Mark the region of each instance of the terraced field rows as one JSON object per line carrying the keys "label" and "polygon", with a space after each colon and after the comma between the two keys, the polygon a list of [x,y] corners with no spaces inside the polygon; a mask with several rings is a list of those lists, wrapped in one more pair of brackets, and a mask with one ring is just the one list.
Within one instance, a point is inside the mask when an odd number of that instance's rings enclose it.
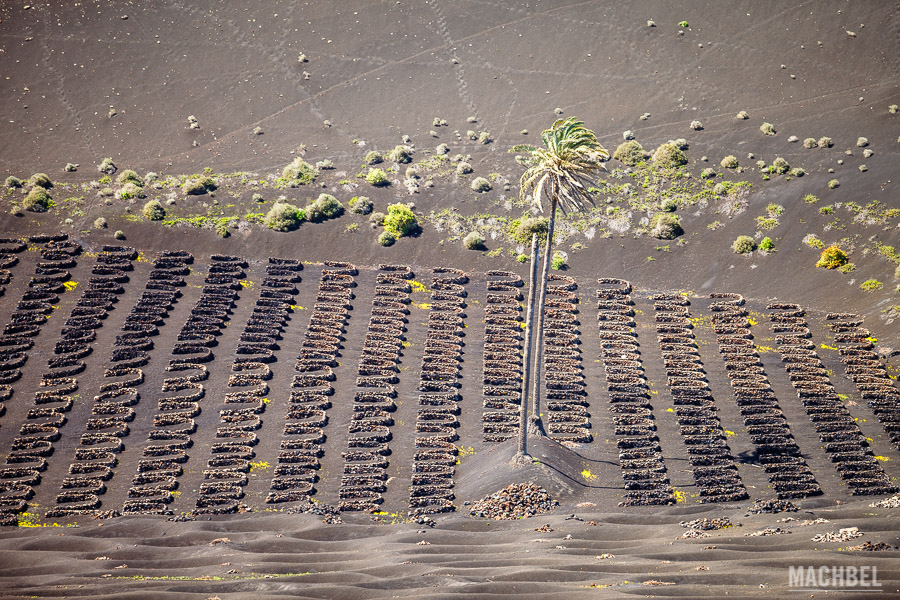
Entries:
{"label": "terraced field rows", "polygon": [[[133,248],[108,246],[80,260],[80,247],[63,236],[0,241],[0,258],[9,270],[28,245],[39,253],[31,281],[16,280],[18,300],[0,339],[0,373],[5,403],[14,409],[0,421],[4,466],[0,472],[0,513],[5,524],[16,524],[18,512],[36,510],[51,518],[120,514],[216,514],[260,510],[390,511],[421,516],[460,508],[460,463],[515,436],[522,385],[523,281],[514,273],[467,274],[455,269],[381,265],[373,269],[337,262],[306,266],[296,258],[272,258],[260,263],[218,254],[198,261],[185,252],[163,252],[148,263]],[[731,501],[753,496],[791,498],[885,494],[896,490],[900,418],[897,389],[859,316],[839,313],[810,317],[794,303],[755,307],[736,294],[716,293],[707,298],[633,291],[628,281],[554,275],[547,288],[544,411],[548,432],[594,470],[568,474],[581,498],[605,507]],[[22,369],[35,351],[51,357],[41,375]],[[581,322],[595,313],[580,298],[597,294],[597,331]],[[831,379],[846,372],[855,394],[838,394]],[[129,312],[113,310],[124,301]]]}

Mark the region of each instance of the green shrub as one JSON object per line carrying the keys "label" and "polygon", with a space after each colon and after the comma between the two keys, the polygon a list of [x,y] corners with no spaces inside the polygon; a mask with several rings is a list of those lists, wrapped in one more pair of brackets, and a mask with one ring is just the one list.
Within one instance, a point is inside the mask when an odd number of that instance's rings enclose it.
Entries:
{"label": "green shrub", "polygon": [[44,187],[34,186],[28,193],[22,201],[22,208],[32,212],[46,212],[51,206],[51,198]]}
{"label": "green shrub", "polygon": [[879,290],[883,288],[883,283],[875,279],[868,279],[861,284],[860,287],[863,291],[875,291]]}
{"label": "green shrub", "polygon": [[771,216],[774,217],[780,216],[784,211],[784,206],[773,202],[768,204],[766,208],[767,213]]}
{"label": "green shrub", "polygon": [[156,200],[149,200],[144,206],[142,210],[144,217],[151,221],[158,221],[163,219],[166,213],[166,212],[162,205]]}
{"label": "green shrub", "polygon": [[311,183],[316,179],[318,172],[313,165],[309,164],[299,157],[295,157],[292,162],[283,169],[282,176],[290,186],[295,187],[299,185],[305,185]]}
{"label": "green shrub", "polygon": [[473,172],[472,166],[468,162],[462,161],[457,164],[456,171],[457,174],[460,175],[468,174]]}
{"label": "green shrub", "polygon": [[613,154],[613,158],[629,166],[634,166],[645,160],[645,153],[640,143],[634,140],[628,140],[618,146]]}
{"label": "green shrub", "polygon": [[818,202],[819,200],[815,195],[811,194],[808,194],[803,197],[803,202],[809,204],[814,204]]}
{"label": "green shrub", "polygon": [[384,247],[389,247],[393,245],[396,241],[396,237],[391,233],[387,231],[383,231],[378,237],[377,240],[380,245]]}
{"label": "green shrub", "polygon": [[756,223],[758,228],[762,230],[769,230],[773,229],[778,226],[779,222],[776,218],[769,218],[762,216],[756,218]]}
{"label": "green shrub", "polygon": [[735,253],[742,254],[747,254],[752,252],[757,248],[756,243],[752,237],[745,235],[738,236],[732,245],[732,249]]}
{"label": "green shrub", "polygon": [[807,234],[802,240],[804,244],[811,248],[816,249],[825,248],[825,243],[814,234]]}
{"label": "green shrub", "polygon": [[103,217],[98,217],[93,224],[94,229],[106,229],[108,226],[107,220]]}
{"label": "green shrub", "polygon": [[202,180],[197,179],[186,181],[182,186],[182,190],[185,194],[190,195],[201,195],[207,193],[207,188],[204,184]]}
{"label": "green shrub", "polygon": [[518,254],[516,257],[517,262],[522,263],[528,262],[531,258],[529,256],[523,253],[524,254]]}
{"label": "green shrub", "polygon": [[399,238],[411,234],[418,226],[418,222],[414,213],[407,205],[398,203],[388,206],[388,213],[384,221],[385,230],[395,238]]}
{"label": "green shrub", "polygon": [[23,186],[23,182],[18,178],[14,176],[8,176],[5,181],[5,186],[8,188],[19,188]]}
{"label": "green shrub", "polygon": [[477,177],[471,181],[470,187],[473,191],[480,192],[486,192],[491,190],[492,186],[489,180],[483,177]]}
{"label": "green shrub", "polygon": [[654,152],[652,158],[653,162],[659,166],[665,168],[675,168],[687,164],[687,159],[683,151],[671,143],[663,143]]}
{"label": "green shrub", "polygon": [[775,246],[773,240],[767,236],[760,241],[759,248],[764,251],[769,252],[773,251]]}
{"label": "green shrub", "polygon": [[370,214],[373,209],[373,203],[368,197],[364,196],[350,198],[349,205],[350,211],[356,214],[365,215]]}
{"label": "green shrub", "polygon": [[116,180],[119,185],[123,185],[130,182],[137,186],[143,187],[144,183],[143,179],[133,170],[129,169],[125,169],[117,176]]}
{"label": "green shrub", "polygon": [[737,158],[733,155],[728,155],[722,159],[720,163],[721,167],[730,169],[734,169],[739,166],[739,162]]}
{"label": "green shrub", "polygon": [[31,176],[28,182],[29,186],[36,187],[40,187],[46,189],[51,189],[53,185],[48,175],[44,173],[36,173]]}
{"label": "green shrub", "polygon": [[650,233],[654,238],[669,240],[674,239],[684,233],[680,223],[679,217],[675,214],[661,212],[654,215],[650,222]]}
{"label": "green shrub", "polygon": [[111,158],[108,157],[103,159],[101,163],[97,167],[98,171],[105,174],[110,175],[116,172],[117,168],[115,164]]}
{"label": "green shrub", "polygon": [[412,149],[408,146],[404,145],[398,145],[388,153],[388,159],[394,162],[404,164],[411,162]]}
{"label": "green shrub", "polygon": [[527,246],[531,244],[533,234],[537,234],[539,243],[545,243],[549,229],[549,222],[546,218],[540,217],[530,217],[526,218],[513,220],[508,230],[513,238],[520,244]]}
{"label": "green shrub", "polygon": [[365,155],[364,159],[364,163],[368,165],[374,165],[383,162],[383,158],[382,154],[377,151],[373,150]]}
{"label": "green shrub", "polygon": [[714,169],[709,167],[704,169],[703,169],[700,174],[701,178],[706,179],[711,179],[715,177],[716,173]]}
{"label": "green shrub", "polygon": [[217,235],[222,238],[226,238],[230,236],[230,233],[227,221],[217,221],[214,228]]}
{"label": "green shrub", "polygon": [[770,171],[778,174],[782,174],[787,173],[790,168],[790,166],[786,160],[781,157],[777,157],[773,162],[770,167]]}
{"label": "green shrub", "polygon": [[371,185],[376,187],[389,185],[389,181],[386,173],[383,169],[377,168],[370,168],[365,177],[366,181]]}
{"label": "green shrub", "polygon": [[144,198],[145,194],[143,188],[136,185],[133,183],[129,182],[120,188],[117,195],[121,200],[128,200],[134,198]]}
{"label": "green shrub", "polygon": [[482,234],[476,231],[471,231],[463,240],[463,245],[466,249],[475,250],[479,250],[484,249],[485,238]]}
{"label": "green shrub", "polygon": [[774,127],[771,123],[765,122],[759,127],[761,132],[768,136],[773,136],[777,133]]}
{"label": "green shrub", "polygon": [[818,268],[834,269],[842,267],[848,263],[848,255],[841,249],[837,246],[830,246],[821,252],[820,257],[815,266]]}
{"label": "green shrub", "polygon": [[551,268],[555,270],[559,270],[563,269],[566,265],[566,256],[563,252],[555,251],[550,264]]}
{"label": "green shrub", "polygon": [[276,202],[265,216],[264,221],[265,226],[272,230],[284,232],[293,230],[297,228],[305,217],[305,213],[295,206],[288,203],[280,202]]}
{"label": "green shrub", "polygon": [[659,210],[666,212],[674,212],[678,207],[677,203],[674,199],[670,198],[666,198],[661,200],[659,206]]}
{"label": "green shrub", "polygon": [[835,179],[832,179],[828,181],[827,185],[829,189],[834,189],[839,188],[840,184],[839,180]]}
{"label": "green shrub", "polygon": [[114,234],[114,238],[117,240],[124,240],[127,238],[122,230],[116,230]]}
{"label": "green shrub", "polygon": [[308,205],[305,209],[306,218],[311,222],[316,223],[329,219],[337,217],[343,214],[344,208],[342,204],[333,196],[329,194],[323,193],[314,202]]}

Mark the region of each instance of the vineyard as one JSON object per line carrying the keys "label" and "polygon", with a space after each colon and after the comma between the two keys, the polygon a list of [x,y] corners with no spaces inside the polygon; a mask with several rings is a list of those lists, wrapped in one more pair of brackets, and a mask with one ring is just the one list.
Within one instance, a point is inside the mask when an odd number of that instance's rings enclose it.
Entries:
{"label": "vineyard", "polygon": [[[325,509],[345,513],[386,511],[412,517],[468,510],[455,490],[469,457],[515,442],[521,391],[525,284],[514,272],[467,273],[453,267],[311,261],[299,256],[253,260],[227,255],[196,256],[174,249],[149,257],[126,245],[85,248],[65,235],[0,239],[0,322],[0,523],[14,526],[25,512],[55,519],[136,514],[203,515],[279,510]],[[604,510],[631,511],[642,505],[725,503],[758,498],[838,500],[897,492],[900,400],[894,368],[875,355],[873,335],[855,313],[813,313],[792,302],[756,303],[728,290],[710,294],[634,290],[628,281],[580,272],[550,276],[545,316],[543,417],[549,437],[566,447],[584,469],[564,474],[572,481],[570,502],[589,501]]]}

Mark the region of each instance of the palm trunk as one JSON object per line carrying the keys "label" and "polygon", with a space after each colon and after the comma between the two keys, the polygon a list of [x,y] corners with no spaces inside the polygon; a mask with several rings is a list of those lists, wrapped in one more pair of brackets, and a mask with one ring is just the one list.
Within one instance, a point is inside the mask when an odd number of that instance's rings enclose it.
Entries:
{"label": "palm trunk", "polygon": [[532,350],[533,326],[535,295],[539,254],[538,247],[538,234],[533,234],[532,240],[530,274],[525,334],[525,344],[523,356],[523,378],[521,390],[518,437],[518,456],[527,457],[527,427],[528,399]]}
{"label": "palm trunk", "polygon": [[543,365],[543,342],[545,307],[545,303],[551,257],[555,220],[556,202],[554,197],[551,201],[549,224],[541,280],[540,293],[538,298],[536,336],[536,347],[532,381],[533,410],[531,420],[532,431],[537,435],[546,435],[542,422],[540,409],[541,401],[541,377]]}

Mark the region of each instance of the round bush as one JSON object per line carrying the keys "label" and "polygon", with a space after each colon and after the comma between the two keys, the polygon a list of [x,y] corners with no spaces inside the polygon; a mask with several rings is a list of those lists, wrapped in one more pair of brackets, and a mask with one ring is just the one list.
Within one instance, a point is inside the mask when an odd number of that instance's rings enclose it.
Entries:
{"label": "round bush", "polygon": [[43,187],[35,186],[28,193],[22,201],[22,208],[32,212],[45,212],[51,207],[51,197]]}
{"label": "round bush", "polygon": [[306,215],[295,206],[288,203],[280,202],[276,202],[271,208],[264,218],[264,224],[270,229],[283,232],[293,230],[298,227],[305,216]]}
{"label": "round bush", "polygon": [[8,188],[19,188],[23,186],[23,182],[19,178],[12,176],[8,176],[5,181],[5,186]]}
{"label": "round bush", "polygon": [[306,162],[301,157],[295,157],[293,161],[282,170],[282,177],[293,187],[308,184],[315,180],[318,172],[312,165]]}
{"label": "round bush", "polygon": [[166,212],[162,205],[156,200],[149,200],[144,206],[142,210],[144,217],[151,221],[157,221],[162,220],[165,216]]}
{"label": "round bush", "polygon": [[182,189],[185,194],[190,195],[201,195],[207,193],[207,188],[201,180],[197,179],[198,180],[188,180],[182,185]]}
{"label": "round bush", "polygon": [[661,199],[659,207],[661,211],[668,212],[674,212],[677,208],[677,203],[674,199],[670,198],[666,198],[662,200]]}
{"label": "round bush", "polygon": [[475,250],[479,250],[484,248],[485,237],[476,231],[472,231],[463,240],[463,244],[466,249]]}
{"label": "round bush", "polygon": [[264,202],[264,198],[261,194],[257,193],[254,193],[251,198],[251,200],[255,202],[260,203]]}
{"label": "round bush", "polygon": [[818,144],[815,138],[806,138],[803,142],[803,147],[808,149],[812,149],[817,148]]}
{"label": "round bush", "polygon": [[653,162],[659,166],[665,168],[675,168],[687,164],[687,159],[683,151],[671,143],[663,143],[654,152],[652,158]]}
{"label": "round bush", "polygon": [[766,135],[773,136],[777,133],[774,127],[771,123],[765,122],[760,126],[760,131]]}
{"label": "round bush", "polygon": [[739,165],[738,159],[733,155],[728,155],[722,159],[720,163],[721,167],[731,169],[737,168]]}
{"label": "round bush", "polygon": [[143,198],[145,195],[143,188],[138,186],[131,182],[128,182],[118,190],[118,197],[121,199],[126,200],[134,198]]}
{"label": "round bush", "polygon": [[375,212],[370,215],[369,222],[374,226],[382,226],[387,216],[384,212]]}
{"label": "round bush", "polygon": [[418,224],[416,216],[406,204],[393,204],[388,206],[388,213],[384,221],[385,230],[395,238],[399,238],[405,236],[414,231]]}
{"label": "round bush", "polygon": [[388,153],[388,159],[394,162],[403,164],[411,162],[412,158],[411,159],[412,149],[408,146],[402,145],[398,145]]}
{"label": "round bush", "polygon": [[767,236],[760,241],[759,248],[767,252],[774,250],[774,243],[771,238]]}
{"label": "round bush", "polygon": [[365,155],[364,160],[365,164],[370,165],[374,165],[383,162],[383,158],[382,154],[374,150],[372,150]]}
{"label": "round bush", "polygon": [[389,181],[386,173],[383,169],[377,168],[370,168],[365,177],[366,181],[371,185],[377,187],[389,185]]}
{"label": "round bush", "polygon": [[841,249],[837,246],[829,246],[821,252],[820,257],[815,266],[820,268],[833,269],[840,268],[848,263],[848,255]]}
{"label": "round bush", "polygon": [[473,172],[472,166],[468,162],[462,161],[457,164],[456,171],[457,174],[460,175],[468,174]]}
{"label": "round bush", "polygon": [[790,166],[786,160],[781,157],[777,157],[773,162],[771,166],[774,172],[778,174],[783,174],[789,172]]}
{"label": "round bush", "polygon": [[549,231],[549,222],[546,218],[538,217],[531,217],[518,220],[514,220],[511,224],[511,236],[519,243],[526,246],[531,244],[533,234],[537,234],[540,243],[546,240],[547,235]]}
{"label": "round bush", "polygon": [[834,189],[839,188],[840,184],[839,180],[835,179],[832,179],[828,181],[827,185],[829,189]]}
{"label": "round bush", "polygon": [[380,245],[386,247],[392,246],[396,241],[396,237],[388,231],[384,231],[378,236],[377,240]]}
{"label": "round bush", "polygon": [[669,240],[674,239],[684,233],[677,215],[670,213],[657,213],[651,220],[650,224],[651,228],[650,234],[654,237],[660,239]]}
{"label": "round bush", "polygon": [[716,173],[714,169],[709,167],[702,170],[700,176],[704,179],[710,179],[715,177]]}
{"label": "round bush", "polygon": [[738,236],[732,245],[732,250],[738,254],[747,254],[752,252],[757,248],[756,243],[752,237],[745,235]]}
{"label": "round bush", "polygon": [[483,177],[477,177],[471,182],[470,187],[473,191],[480,192],[486,192],[491,190],[492,186],[489,180]]}
{"label": "round bush", "polygon": [[553,255],[550,265],[553,270],[561,270],[566,267],[566,263],[567,257],[565,253],[560,251],[556,251]]}
{"label": "round bush", "polygon": [[36,173],[31,176],[28,182],[30,186],[35,187],[40,187],[46,189],[51,189],[53,185],[48,175],[44,173]]}
{"label": "round bush", "polygon": [[142,178],[133,170],[129,169],[125,169],[119,174],[116,179],[119,184],[123,185],[130,182],[137,186],[143,186],[144,182]]}
{"label": "round bush", "polygon": [[126,239],[125,233],[121,230],[117,230],[114,234],[114,238],[117,240],[122,240]]}
{"label": "round bush", "polygon": [[348,204],[351,211],[356,214],[365,215],[370,214],[373,209],[373,203],[367,196],[360,196],[351,198]]}
{"label": "round bush", "polygon": [[111,158],[108,157],[103,159],[101,163],[97,167],[99,172],[109,175],[116,172],[117,168],[115,164]]}
{"label": "round bush", "polygon": [[100,229],[106,229],[108,225],[107,221],[104,217],[99,217],[94,221],[93,226],[94,228],[99,230]]}
{"label": "round bush", "polygon": [[322,193],[315,202],[306,207],[306,216],[309,221],[314,222],[318,222],[340,216],[344,211],[344,207],[333,195]]}
{"label": "round bush", "polygon": [[829,148],[833,146],[833,139],[826,136],[822,136],[817,142],[817,146],[821,148]]}
{"label": "round bush", "polygon": [[628,140],[618,146],[613,154],[613,158],[629,166],[634,166],[641,162],[645,159],[645,153],[640,143],[634,140]]}

